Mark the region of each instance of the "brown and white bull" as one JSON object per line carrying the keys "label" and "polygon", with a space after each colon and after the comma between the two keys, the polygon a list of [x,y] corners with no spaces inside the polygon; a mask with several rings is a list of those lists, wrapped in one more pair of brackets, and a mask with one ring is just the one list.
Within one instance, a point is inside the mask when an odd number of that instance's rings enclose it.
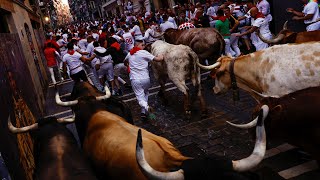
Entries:
{"label": "brown and white bull", "polygon": [[[98,171],[103,172],[112,179],[141,180],[155,176],[146,168],[146,164],[142,164],[144,158],[141,159],[141,149],[138,149],[138,160],[136,157],[136,141],[139,128],[126,122],[122,117],[107,111],[103,108],[104,104],[100,101],[101,97],[88,96],[88,94],[79,94],[78,98],[70,102],[61,102],[58,92],[56,92],[56,100],[58,104],[66,106],[74,106],[75,112],[75,124],[82,124],[85,128],[85,135],[83,143],[83,147],[84,151],[92,161],[95,167]],[[156,176],[160,172],[161,177],[169,177],[173,179],[189,178],[194,179],[205,179],[201,177],[212,179],[219,177],[218,179],[249,179],[238,173],[249,170],[258,164],[262,160],[265,153],[266,140],[263,121],[268,113],[268,108],[263,107],[259,115],[259,120],[257,128],[257,138],[254,150],[250,157],[236,161],[216,159],[197,160],[184,156],[166,139],[142,129],[143,137],[143,145],[145,153],[145,159],[155,171]],[[76,88],[83,88],[91,85],[85,82],[78,84]],[[110,92],[106,87],[106,94],[105,98],[110,96]],[[181,168],[178,172],[169,172]],[[204,174],[202,167],[207,169]],[[142,171],[139,166],[141,164]],[[105,175],[102,179],[106,179]]]}
{"label": "brown and white bull", "polygon": [[192,29],[185,30],[171,29],[167,29],[163,34],[165,41],[171,44],[179,45],[180,44],[189,46],[198,56],[201,62],[202,62],[207,59],[210,60],[216,60],[224,51],[225,46],[225,42],[223,38],[219,32],[216,29],[212,28],[194,28]]}
{"label": "brown and white bull", "polygon": [[283,30],[281,30],[275,38],[268,40],[270,39],[265,39],[259,32],[258,34],[259,38],[266,43],[273,44],[277,44],[296,43],[303,43],[313,41],[320,41],[320,30],[312,31],[297,32],[293,32],[288,29],[287,28],[287,21],[284,25]]}
{"label": "brown and white bull", "polygon": [[[274,139],[281,140],[302,148],[308,152],[320,163],[320,117],[320,113],[319,109],[320,105],[320,87],[313,87],[294,92],[284,96],[280,98],[263,98],[260,103],[255,109],[253,115],[256,115],[259,111],[262,105],[267,105],[270,109],[269,113],[265,120],[266,130],[267,135],[270,140]],[[228,123],[234,126],[240,128],[246,129],[250,128],[255,127],[257,123],[257,119],[255,119],[249,123],[240,125],[236,125],[232,123]]]}
{"label": "brown and white bull", "polygon": [[168,77],[178,88],[184,95],[184,109],[187,115],[191,113],[190,108],[190,104],[189,89],[186,84],[186,79],[191,79],[193,84],[197,89],[197,95],[200,101],[202,115],[206,116],[206,105],[201,90],[201,81],[200,68],[196,64],[197,61],[199,61],[197,56],[195,52],[189,47],[184,45],[173,45],[160,40],[158,40],[151,45],[151,53],[156,56],[160,54],[164,54],[164,61],[160,62],[152,62],[153,73],[155,77],[158,81],[161,87],[159,93],[160,97],[164,98],[165,86],[166,81]]}
{"label": "brown and white bull", "polygon": [[[239,87],[249,92],[252,96],[258,100],[263,96],[266,97],[279,97],[306,88],[320,86],[320,42],[308,42],[310,43],[278,45],[253,53],[233,59],[229,57],[221,57],[214,65],[208,66],[204,66],[199,63],[198,64],[201,68],[208,69],[214,69],[215,79],[215,85],[213,89],[215,93],[220,93],[226,91],[236,84]],[[231,81],[231,76],[233,76],[235,80]]]}

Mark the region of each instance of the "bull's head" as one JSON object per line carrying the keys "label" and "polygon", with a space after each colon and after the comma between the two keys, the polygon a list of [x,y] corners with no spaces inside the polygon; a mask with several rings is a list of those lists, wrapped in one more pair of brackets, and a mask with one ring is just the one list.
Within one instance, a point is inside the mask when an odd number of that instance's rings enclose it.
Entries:
{"label": "bull's head", "polygon": [[226,92],[227,90],[231,88],[231,80],[229,70],[229,65],[232,59],[231,57],[223,56],[224,57],[220,57],[215,64],[208,66],[201,65],[198,61],[197,64],[200,68],[208,70],[211,70],[215,78],[215,85],[213,88],[214,93],[217,94]]}
{"label": "bull's head", "polygon": [[287,25],[288,21],[286,21],[283,27],[283,28],[278,34],[275,38],[269,39],[264,38],[258,30],[257,34],[262,41],[269,44],[281,44],[290,43],[294,43],[297,35],[297,33],[293,32],[289,30],[288,31]]}
{"label": "bull's head", "polygon": [[[264,121],[268,114],[269,110],[268,106],[263,106],[260,111],[257,122],[256,135],[257,136],[255,145],[254,149],[252,153],[249,157],[239,160],[231,161],[232,167],[229,168],[235,170],[233,171],[242,172],[247,171],[253,168],[259,164],[263,160],[266,150],[266,135],[264,127]],[[153,179],[157,179],[161,180],[168,179],[177,179],[181,180],[185,178],[184,175],[190,173],[190,172],[187,173],[185,169],[181,169],[175,172],[161,172],[157,171],[150,166],[146,160],[144,154],[144,150],[143,150],[141,130],[139,130],[138,133],[136,148],[136,159],[139,166],[142,171],[148,178]],[[212,166],[212,171],[217,172]],[[217,163],[222,163],[220,162],[214,162]]]}
{"label": "bull's head", "polygon": [[[57,104],[61,106],[73,106],[77,104],[78,104],[78,100],[74,100],[65,102],[61,101],[58,90],[56,88],[56,92],[55,99]],[[90,90],[84,89],[82,87],[83,92],[75,92],[76,94],[72,96],[78,97],[81,96],[91,96],[97,94],[97,92],[91,92],[93,91],[89,89],[91,88],[87,88]],[[96,100],[100,101],[103,100],[108,99],[111,95],[109,88],[106,86],[104,87],[105,91],[105,95],[97,96],[96,95]],[[90,85],[86,83],[86,85],[88,86]],[[77,90],[80,88],[74,88],[77,89]]]}

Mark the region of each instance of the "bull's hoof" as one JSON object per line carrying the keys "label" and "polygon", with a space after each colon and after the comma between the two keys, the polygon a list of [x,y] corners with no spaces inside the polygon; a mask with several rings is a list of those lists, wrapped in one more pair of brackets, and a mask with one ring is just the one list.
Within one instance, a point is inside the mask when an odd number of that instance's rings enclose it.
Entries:
{"label": "bull's hoof", "polygon": [[185,113],[187,121],[188,120],[192,119],[191,118],[191,111],[190,110],[186,110]]}
{"label": "bull's hoof", "polygon": [[189,110],[187,110],[185,111],[186,115],[191,115],[191,111]]}

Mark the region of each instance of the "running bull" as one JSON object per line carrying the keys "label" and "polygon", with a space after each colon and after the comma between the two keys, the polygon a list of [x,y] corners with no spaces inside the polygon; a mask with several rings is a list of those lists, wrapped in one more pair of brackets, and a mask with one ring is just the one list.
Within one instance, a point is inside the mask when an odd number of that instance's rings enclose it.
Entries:
{"label": "running bull", "polygon": [[[101,97],[88,97],[82,98],[85,94],[80,94],[82,97],[70,102],[61,102],[58,92],[56,92],[56,99],[58,104],[66,106],[74,106],[75,112],[75,123],[85,125],[85,136],[83,142],[83,150],[92,161],[98,171],[106,173],[106,176],[112,179],[129,179],[140,180],[154,177],[153,173],[157,176],[160,172],[150,172],[146,165],[140,162],[144,162],[144,156],[141,156],[141,149],[138,148],[138,158],[136,158],[136,141],[139,128],[127,122],[121,117],[102,108],[105,105],[99,101],[103,98]],[[143,146],[146,153],[145,158],[152,168],[163,173],[164,177],[168,177],[168,175],[174,179],[180,178],[185,175],[186,178],[197,179],[204,177],[211,179],[215,177],[225,177],[230,180],[232,176],[235,179],[243,179],[244,177],[235,171],[241,172],[249,170],[257,165],[262,160],[265,153],[266,140],[263,121],[268,113],[268,109],[263,107],[259,115],[259,120],[257,128],[257,139],[253,154],[246,158],[237,161],[223,160],[196,160],[184,156],[166,139],[143,130]],[[200,164],[205,167],[207,162],[211,165],[207,174],[201,176],[202,169],[198,168]],[[106,94],[103,99],[110,97],[110,91],[106,88]],[[181,167],[183,170],[170,173],[170,171]],[[142,142],[138,143],[141,147]],[[212,176],[211,178],[206,176]]]}
{"label": "running bull", "polygon": [[236,85],[248,92],[256,99],[258,100],[262,97],[280,97],[293,92],[310,87],[320,86],[320,42],[308,42],[310,43],[277,45],[260,51],[233,59],[229,57],[222,57],[214,64],[210,66],[204,66],[199,63],[198,64],[201,68],[208,69],[214,69],[213,73],[215,76],[215,85],[213,89],[216,94],[224,92]]}
{"label": "running bull", "polygon": [[[260,103],[255,109],[253,114],[255,115],[261,107],[262,105],[266,105],[271,109],[265,121],[266,127],[266,131],[268,135],[268,139],[276,139],[281,140],[302,148],[308,152],[320,163],[320,124],[319,120],[320,114],[319,110],[320,104],[320,87],[313,87],[294,92],[284,96],[280,98],[273,98],[271,97],[263,98]],[[257,119],[255,119],[249,123],[241,125],[236,125],[229,122],[232,126],[240,128],[246,129],[254,127],[257,123]]]}
{"label": "running bull", "polygon": [[184,30],[171,29],[167,29],[164,33],[159,36],[163,35],[166,42],[172,44],[178,45],[180,44],[189,46],[198,56],[201,62],[205,62],[203,61],[207,59],[210,60],[216,60],[224,51],[225,46],[225,42],[223,38],[219,32],[216,29],[212,28],[196,28],[192,29]]}
{"label": "running bull", "polygon": [[49,180],[62,180],[66,179],[75,180],[81,179],[86,180],[95,180],[96,178],[89,165],[89,162],[85,159],[78,146],[76,140],[73,135],[65,126],[59,123],[70,122],[70,119],[57,119],[54,117],[39,119],[37,123],[24,127],[18,128],[14,127],[9,116],[8,123],[8,127],[11,132],[16,133],[22,133],[30,131],[32,136],[34,140],[34,154],[36,165],[34,174],[34,178],[40,180],[44,179]]}
{"label": "running bull", "polygon": [[320,41],[320,30],[312,31],[297,32],[293,32],[288,29],[287,28],[287,21],[284,25],[283,30],[280,31],[278,35],[274,38],[269,40],[264,38],[259,32],[258,34],[259,38],[266,43],[273,44],[277,44],[296,43],[303,43],[313,41]]}
{"label": "running bull", "polygon": [[160,54],[164,55],[164,62],[152,62],[152,66],[155,78],[157,79],[161,87],[159,93],[160,97],[164,98],[165,84],[167,77],[173,82],[184,95],[184,109],[187,115],[191,113],[190,108],[189,93],[189,89],[186,85],[185,81],[190,78],[193,84],[197,89],[197,95],[200,101],[202,115],[205,116],[207,112],[206,111],[206,105],[201,90],[201,81],[200,68],[196,64],[198,57],[194,51],[190,47],[183,45],[175,45],[169,44],[163,41],[158,40],[151,45],[151,53],[156,56]]}

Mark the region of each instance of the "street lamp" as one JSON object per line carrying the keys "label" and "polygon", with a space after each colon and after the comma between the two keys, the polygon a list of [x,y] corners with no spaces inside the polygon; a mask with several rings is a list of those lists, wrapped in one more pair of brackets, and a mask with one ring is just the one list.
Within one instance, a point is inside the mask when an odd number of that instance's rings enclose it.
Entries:
{"label": "street lamp", "polygon": [[49,21],[49,17],[47,16],[45,16],[44,19],[47,24]]}

